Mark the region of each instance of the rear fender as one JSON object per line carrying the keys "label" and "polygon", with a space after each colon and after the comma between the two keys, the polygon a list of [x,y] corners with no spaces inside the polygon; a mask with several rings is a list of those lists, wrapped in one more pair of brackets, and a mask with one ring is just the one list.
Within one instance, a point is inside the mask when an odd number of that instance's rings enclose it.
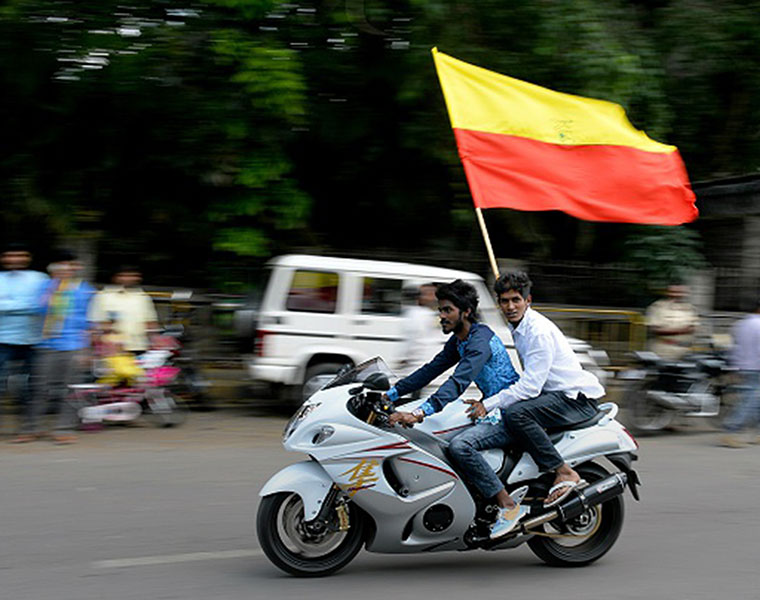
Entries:
{"label": "rear fender", "polygon": [[[631,452],[636,449],[635,442],[617,421],[611,420],[604,424],[599,424],[586,429],[566,431],[561,439],[555,443],[555,448],[566,463],[571,467],[602,456],[624,452]],[[520,459],[508,477],[507,484],[514,484],[518,482],[533,479],[540,475],[541,471],[531,456],[526,451]]]}
{"label": "rear fender", "polygon": [[333,481],[321,465],[314,461],[303,461],[284,468],[269,479],[259,493],[260,498],[281,492],[294,492],[302,499],[304,506],[304,520],[311,520],[317,516],[322,503],[333,485]]}
{"label": "rear fender", "polygon": [[627,475],[627,483],[632,495],[636,501],[640,500],[639,493],[637,487],[641,485],[641,481],[636,471],[632,467],[632,462],[638,460],[638,456],[630,452],[620,452],[622,453],[609,454],[605,456],[610,462]]}

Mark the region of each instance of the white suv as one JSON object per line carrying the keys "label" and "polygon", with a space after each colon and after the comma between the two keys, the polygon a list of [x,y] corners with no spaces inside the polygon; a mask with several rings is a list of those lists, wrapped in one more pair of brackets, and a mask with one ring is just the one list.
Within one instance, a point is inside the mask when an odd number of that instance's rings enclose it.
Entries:
{"label": "white suv", "polygon": [[[479,294],[479,316],[505,343],[516,369],[521,369],[510,333],[490,291],[481,277],[470,272],[404,263],[301,255],[286,255],[270,261],[271,274],[259,310],[254,356],[249,365],[249,375],[253,380],[282,386],[296,393],[287,395],[298,402],[316,391],[345,364],[356,364],[374,356],[381,356],[392,369],[399,369],[408,346],[407,330],[402,310],[402,290],[461,279],[473,285]],[[587,354],[582,360],[586,367],[590,361]],[[441,347],[447,338],[441,334]]]}

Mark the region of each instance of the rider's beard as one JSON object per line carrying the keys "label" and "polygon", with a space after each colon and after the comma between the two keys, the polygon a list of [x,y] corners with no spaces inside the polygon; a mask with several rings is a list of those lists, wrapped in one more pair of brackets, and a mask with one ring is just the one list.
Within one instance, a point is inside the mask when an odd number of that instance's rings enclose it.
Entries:
{"label": "rider's beard", "polygon": [[454,334],[459,334],[462,330],[464,327],[464,318],[460,317],[454,325],[452,332]]}

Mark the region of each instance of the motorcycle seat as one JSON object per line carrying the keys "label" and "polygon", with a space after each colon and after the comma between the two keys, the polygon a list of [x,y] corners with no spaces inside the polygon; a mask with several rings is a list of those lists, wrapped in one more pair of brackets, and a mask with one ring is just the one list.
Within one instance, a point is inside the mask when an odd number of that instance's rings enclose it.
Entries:
{"label": "motorcycle seat", "polygon": [[551,440],[555,441],[561,438],[564,432],[583,429],[596,425],[607,413],[603,411],[598,411],[593,417],[571,425],[545,429]]}

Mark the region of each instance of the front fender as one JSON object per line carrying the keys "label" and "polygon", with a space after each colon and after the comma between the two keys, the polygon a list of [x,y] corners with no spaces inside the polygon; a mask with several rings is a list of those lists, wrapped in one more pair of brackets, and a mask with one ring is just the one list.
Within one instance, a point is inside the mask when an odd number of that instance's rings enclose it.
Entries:
{"label": "front fender", "polygon": [[304,520],[311,520],[317,516],[322,502],[330,490],[333,484],[332,480],[320,464],[313,460],[292,464],[272,476],[260,491],[258,496],[265,497],[280,492],[293,492],[299,495],[304,504]]}

